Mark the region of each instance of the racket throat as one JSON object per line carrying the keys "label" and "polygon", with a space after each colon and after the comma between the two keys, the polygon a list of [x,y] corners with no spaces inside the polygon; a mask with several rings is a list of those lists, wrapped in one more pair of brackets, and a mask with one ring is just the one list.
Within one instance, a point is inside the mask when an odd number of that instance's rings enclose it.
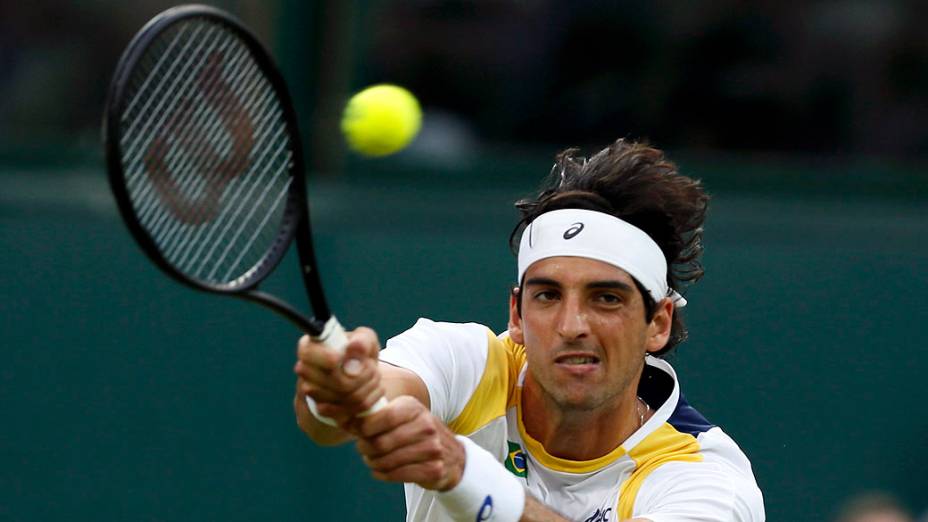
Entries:
{"label": "racket throat", "polygon": [[321,321],[317,319],[310,319],[282,300],[272,295],[262,292],[253,290],[248,292],[233,294],[243,299],[260,304],[282,315],[303,332],[315,337],[320,337],[325,330],[327,321]]}

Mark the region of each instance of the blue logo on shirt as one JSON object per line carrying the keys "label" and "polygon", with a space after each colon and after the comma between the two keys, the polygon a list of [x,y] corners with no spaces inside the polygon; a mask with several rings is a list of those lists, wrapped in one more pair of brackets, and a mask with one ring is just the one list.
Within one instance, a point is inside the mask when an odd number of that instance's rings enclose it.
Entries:
{"label": "blue logo on shirt", "polygon": [[477,513],[476,522],[483,522],[489,520],[492,515],[493,511],[493,506],[492,497],[489,495],[487,495],[480,508]]}
{"label": "blue logo on shirt", "polygon": [[605,509],[597,509],[594,514],[585,520],[584,522],[607,522],[609,514],[612,510],[612,508],[607,508]]}

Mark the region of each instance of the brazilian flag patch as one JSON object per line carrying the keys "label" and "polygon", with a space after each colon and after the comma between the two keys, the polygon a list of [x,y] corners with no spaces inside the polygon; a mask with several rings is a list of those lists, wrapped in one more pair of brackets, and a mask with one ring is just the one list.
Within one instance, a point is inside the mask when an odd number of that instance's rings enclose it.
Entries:
{"label": "brazilian flag patch", "polygon": [[519,444],[508,441],[508,456],[505,463],[505,468],[518,477],[525,478],[527,475],[526,456],[522,448]]}

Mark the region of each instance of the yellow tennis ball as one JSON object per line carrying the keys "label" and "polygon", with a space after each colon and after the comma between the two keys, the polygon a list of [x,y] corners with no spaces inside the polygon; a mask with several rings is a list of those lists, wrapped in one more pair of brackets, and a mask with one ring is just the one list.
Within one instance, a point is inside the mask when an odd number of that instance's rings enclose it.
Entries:
{"label": "yellow tennis ball", "polygon": [[362,155],[377,157],[389,155],[402,149],[412,141],[420,129],[422,115],[418,100],[407,90],[396,85],[380,84],[361,90],[349,100],[345,108],[341,122],[341,129],[350,147]]}

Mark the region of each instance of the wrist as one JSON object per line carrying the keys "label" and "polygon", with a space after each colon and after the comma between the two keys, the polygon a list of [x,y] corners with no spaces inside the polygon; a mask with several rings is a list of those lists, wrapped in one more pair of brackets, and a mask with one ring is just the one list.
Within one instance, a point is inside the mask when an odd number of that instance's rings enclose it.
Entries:
{"label": "wrist", "polygon": [[500,522],[518,522],[523,512],[525,503],[525,491],[519,480],[511,474],[488,452],[466,437],[456,436],[456,439],[463,445],[465,457],[463,470],[457,483],[452,488],[437,495],[438,500],[455,520],[468,520]]}

